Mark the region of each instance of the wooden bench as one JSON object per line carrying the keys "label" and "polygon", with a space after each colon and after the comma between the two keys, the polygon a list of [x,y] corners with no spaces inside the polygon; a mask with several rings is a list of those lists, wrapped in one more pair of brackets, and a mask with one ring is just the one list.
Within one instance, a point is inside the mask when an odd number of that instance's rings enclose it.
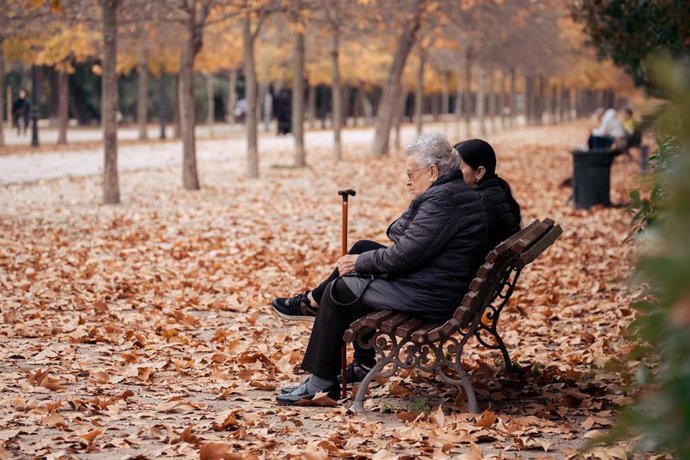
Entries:
{"label": "wooden bench", "polygon": [[[455,385],[461,385],[467,398],[469,411],[478,411],[474,390],[461,361],[464,345],[474,336],[483,346],[501,351],[508,373],[513,369],[509,354],[497,328],[501,312],[512,294],[522,269],[537,258],[543,252],[562,234],[562,229],[549,218],[542,221],[537,220],[500,244],[488,254],[453,316],[445,322],[431,322],[389,310],[378,311],[354,321],[344,335],[344,344],[356,341],[364,348],[374,348],[378,362],[360,383],[352,409],[357,413],[364,412],[363,403],[368,386],[375,377],[392,377],[400,367],[406,369],[415,367],[428,372],[435,372],[443,382]],[[452,375],[453,370],[457,376]]]}

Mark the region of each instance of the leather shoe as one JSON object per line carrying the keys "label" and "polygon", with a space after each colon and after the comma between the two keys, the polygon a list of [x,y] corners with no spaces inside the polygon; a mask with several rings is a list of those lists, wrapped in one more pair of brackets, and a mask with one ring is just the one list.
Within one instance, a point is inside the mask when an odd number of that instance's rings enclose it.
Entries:
{"label": "leather shoe", "polygon": [[[340,385],[337,381],[333,385],[316,393],[309,393],[306,383],[297,388],[294,392],[287,394],[279,394],[276,398],[277,402],[282,405],[301,405],[310,405],[309,402],[314,400],[317,393],[325,393],[327,397],[334,401],[337,401],[340,395]],[[315,401],[313,405],[329,405],[327,404],[320,404],[319,401]]]}

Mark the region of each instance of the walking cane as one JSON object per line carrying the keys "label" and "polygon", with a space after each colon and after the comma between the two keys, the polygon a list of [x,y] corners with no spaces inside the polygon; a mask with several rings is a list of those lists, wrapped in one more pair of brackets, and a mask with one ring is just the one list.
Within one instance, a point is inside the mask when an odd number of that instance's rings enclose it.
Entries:
{"label": "walking cane", "polygon": [[[341,255],[343,256],[347,254],[348,246],[347,242],[348,226],[348,199],[350,195],[355,197],[356,193],[354,189],[347,189],[345,190],[339,190],[338,193],[342,198],[342,220],[341,243]],[[343,399],[347,397],[347,392],[346,385],[347,381],[346,372],[346,364],[347,346],[344,340],[342,344],[341,359],[342,366],[341,375],[341,385],[342,383],[341,394]]]}

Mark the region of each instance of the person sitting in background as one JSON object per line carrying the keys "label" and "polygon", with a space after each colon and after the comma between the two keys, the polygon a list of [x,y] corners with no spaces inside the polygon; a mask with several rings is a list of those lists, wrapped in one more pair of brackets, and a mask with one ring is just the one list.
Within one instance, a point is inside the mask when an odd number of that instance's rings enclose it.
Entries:
{"label": "person sitting in background", "polygon": [[621,122],[617,117],[617,113],[613,108],[609,108],[604,112],[599,126],[593,129],[592,130],[588,140],[588,147],[590,150],[597,149],[607,149],[612,147],[619,140],[625,137],[625,131]]}
{"label": "person sitting in background", "polygon": [[458,143],[453,147],[458,151],[461,161],[461,168],[465,182],[479,193],[482,204],[487,215],[488,225],[488,243],[487,250],[491,250],[520,229],[521,219],[520,207],[514,198],[509,184],[496,174],[496,153],[490,144],[480,139],[472,139]]}
{"label": "person sitting in background", "polygon": [[[288,405],[300,404],[313,399],[318,392],[325,392],[333,399],[338,399],[342,336],[353,321],[377,310],[393,310],[429,320],[444,321],[452,316],[486,254],[487,234],[487,218],[477,193],[463,181],[458,153],[441,134],[425,134],[405,149],[407,183],[412,199],[406,211],[388,227],[387,234],[393,244],[387,247],[372,241],[357,242],[347,255],[340,258],[333,273],[315,290],[289,298],[275,298],[272,303],[275,313],[286,319],[316,318],[301,367],[313,375],[300,385],[284,388],[277,397],[277,403]],[[355,345],[355,360],[347,369],[348,382],[360,382],[375,363],[374,349],[362,349]]]}

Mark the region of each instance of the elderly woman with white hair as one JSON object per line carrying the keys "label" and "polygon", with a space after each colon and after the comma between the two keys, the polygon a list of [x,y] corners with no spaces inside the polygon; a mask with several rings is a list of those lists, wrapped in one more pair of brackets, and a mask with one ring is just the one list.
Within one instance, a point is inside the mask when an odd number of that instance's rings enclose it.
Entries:
{"label": "elderly woman with white hair", "polygon": [[[277,298],[273,300],[273,308],[277,314],[286,319],[315,319],[301,368],[313,374],[300,385],[283,389],[276,399],[281,404],[303,404],[321,391],[336,399],[339,393],[340,348],[343,334],[354,320],[377,310],[393,310],[431,320],[446,320],[453,314],[486,253],[487,237],[487,218],[477,193],[463,181],[458,153],[441,134],[425,134],[405,148],[407,187],[413,199],[406,211],[388,227],[387,234],[392,243],[389,247],[370,241],[358,241],[348,255],[340,258],[333,273],[318,288],[291,298]],[[373,351],[355,348],[355,361],[347,369],[348,382],[359,382],[374,363]]]}

